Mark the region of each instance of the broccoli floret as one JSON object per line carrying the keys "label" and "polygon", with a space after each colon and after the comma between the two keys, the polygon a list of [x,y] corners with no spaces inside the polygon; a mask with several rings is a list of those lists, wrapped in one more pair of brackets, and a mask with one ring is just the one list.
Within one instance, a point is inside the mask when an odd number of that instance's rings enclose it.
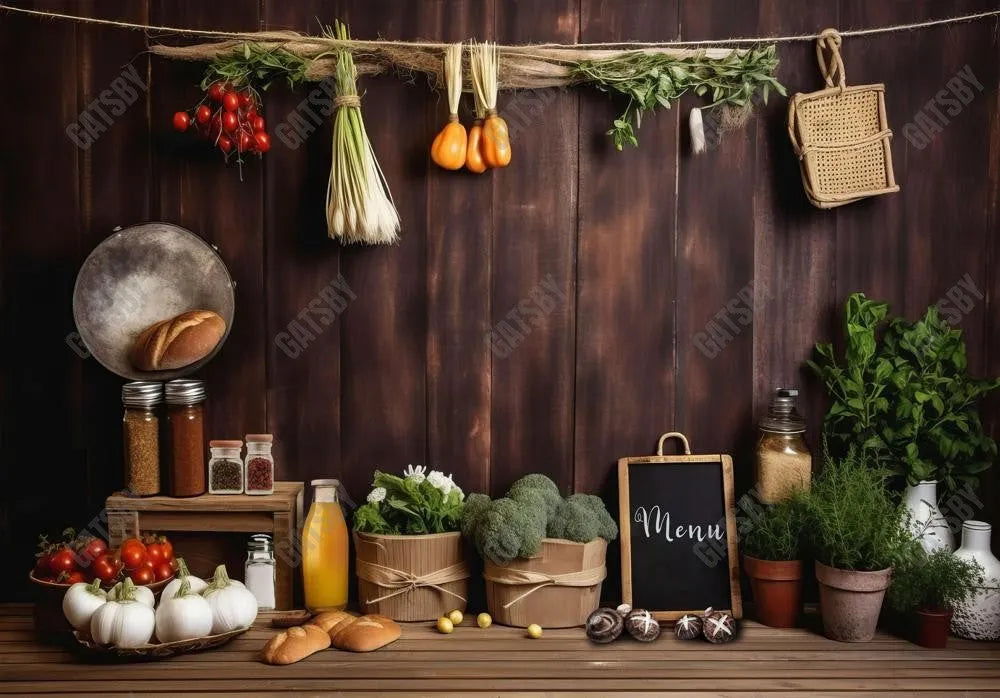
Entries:
{"label": "broccoli floret", "polygon": [[566,500],[558,509],[554,517],[549,520],[547,533],[549,537],[565,539],[575,542],[586,543],[596,538],[600,528],[598,518],[590,508],[579,501],[572,501]]}
{"label": "broccoli floret", "polygon": [[541,474],[530,474],[522,477],[513,484],[508,492],[507,497],[516,498],[516,494],[522,490],[527,489],[534,490],[540,493],[544,499],[546,507],[546,518],[550,520],[563,501],[562,495],[554,482],[546,476]]}
{"label": "broccoli floret", "polygon": [[510,498],[523,509],[528,518],[530,525],[528,529],[524,531],[521,548],[517,557],[531,557],[539,552],[541,545],[541,540],[545,537],[547,528],[547,513],[545,500],[540,491],[526,488],[519,488]]}
{"label": "broccoli floret", "polygon": [[532,523],[524,507],[510,499],[503,498],[492,501],[481,517],[475,532],[475,543],[480,555],[499,565],[505,565],[518,556],[524,544],[524,536],[531,531]]}
{"label": "broccoli floret", "polygon": [[467,496],[465,500],[462,512],[460,526],[463,536],[469,539],[474,539],[476,529],[482,516],[485,512],[492,501],[489,496],[481,493],[472,493]]}
{"label": "broccoli floret", "polygon": [[616,539],[618,535],[618,526],[614,519],[608,511],[603,501],[600,497],[593,495],[580,493],[569,496],[566,501],[578,501],[591,510],[597,517],[599,528],[598,535],[608,541],[612,541]]}

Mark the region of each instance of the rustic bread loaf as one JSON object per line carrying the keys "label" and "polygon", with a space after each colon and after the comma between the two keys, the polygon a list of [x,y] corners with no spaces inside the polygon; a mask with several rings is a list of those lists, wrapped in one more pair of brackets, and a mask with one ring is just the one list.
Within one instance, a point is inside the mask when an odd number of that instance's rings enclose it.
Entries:
{"label": "rustic bread loaf", "polygon": [[338,629],[356,620],[358,616],[350,612],[338,611],[323,612],[318,614],[308,621],[309,624],[319,626],[332,637]]}
{"label": "rustic bread loaf", "polygon": [[335,626],[331,634],[332,646],[338,649],[354,652],[367,652],[376,650],[397,640],[401,634],[401,628],[396,622],[384,616],[378,615],[364,615],[346,623],[342,622]]}
{"label": "rustic bread loaf", "polygon": [[319,627],[314,625],[307,624],[303,626],[293,627],[276,635],[266,644],[261,653],[261,660],[266,663],[276,665],[284,665],[294,663],[318,651],[325,649],[330,646],[331,642],[330,636]]}
{"label": "rustic bread loaf", "polygon": [[217,313],[205,310],[193,310],[155,324],[142,331],[134,342],[130,355],[130,359],[134,367],[143,371],[172,370],[192,364],[210,354],[225,334],[226,323]]}

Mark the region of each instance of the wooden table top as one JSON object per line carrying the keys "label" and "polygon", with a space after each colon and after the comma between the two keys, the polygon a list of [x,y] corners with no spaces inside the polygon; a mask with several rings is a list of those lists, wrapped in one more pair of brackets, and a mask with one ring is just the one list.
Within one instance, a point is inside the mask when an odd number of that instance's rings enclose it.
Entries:
{"label": "wooden table top", "polygon": [[438,634],[429,624],[405,624],[402,639],[379,651],[361,655],[327,649],[291,666],[269,666],[256,661],[257,653],[274,632],[265,613],[248,633],[217,649],[151,662],[106,665],[85,663],[74,653],[34,641],[30,604],[0,604],[0,694],[88,693],[109,696],[145,694],[180,695],[231,693],[246,695],[332,692],[402,696],[435,696],[444,694],[601,696],[622,691],[655,696],[671,692],[702,696],[749,696],[772,690],[787,696],[908,695],[918,691],[920,696],[1000,696],[1000,643],[980,643],[951,638],[947,650],[927,650],[881,632],[870,644],[841,644],[804,629],[779,630],[744,621],[739,639],[718,647],[701,641],[679,642],[670,634],[649,645],[626,639],[601,647],[586,640],[581,629],[546,630],[541,640],[527,639],[522,630],[497,626],[482,631],[468,619],[451,635]]}

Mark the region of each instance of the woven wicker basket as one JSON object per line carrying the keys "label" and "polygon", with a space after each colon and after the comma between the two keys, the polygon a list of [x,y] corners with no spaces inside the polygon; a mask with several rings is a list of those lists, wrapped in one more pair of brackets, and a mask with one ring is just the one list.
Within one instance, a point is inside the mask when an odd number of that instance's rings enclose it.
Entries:
{"label": "woven wicker basket", "polygon": [[817,57],[827,88],[816,92],[795,94],[789,103],[788,124],[791,141],[800,161],[802,179],[807,196],[813,205],[824,209],[836,207],[869,197],[899,191],[893,172],[890,144],[892,132],[888,127],[884,98],[884,83],[847,87],[844,66],[840,53],[841,37],[834,29],[826,29],[819,35],[816,48]]}

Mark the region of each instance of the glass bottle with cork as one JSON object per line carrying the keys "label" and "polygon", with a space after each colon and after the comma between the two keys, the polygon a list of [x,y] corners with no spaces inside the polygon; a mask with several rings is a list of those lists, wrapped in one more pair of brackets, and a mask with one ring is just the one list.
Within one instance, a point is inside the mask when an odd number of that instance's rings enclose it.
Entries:
{"label": "glass bottle with cork", "polygon": [[160,493],[161,488],[160,465],[159,413],[163,400],[163,386],[160,382],[139,381],[125,384],[122,389],[122,399],[124,407],[123,426],[124,466],[124,480],[127,493],[131,496],[152,496]]}
{"label": "glass bottle with cork", "polygon": [[213,440],[208,443],[211,454],[208,465],[209,494],[241,494],[244,488],[243,465],[240,457],[243,442],[238,440]]}
{"label": "glass bottle with cork", "polygon": [[761,501],[768,504],[787,499],[796,489],[808,489],[811,481],[812,458],[804,437],[806,424],[796,409],[797,388],[781,388],[776,390],[767,415],[760,423],[760,434],[755,455],[757,491]]}
{"label": "glass bottle with cork", "polygon": [[264,495],[274,493],[274,462],[271,454],[273,435],[269,434],[247,434],[245,438],[247,448],[245,466],[245,490],[247,494],[256,495]]}
{"label": "glass bottle with cork", "polygon": [[308,610],[315,613],[346,608],[348,597],[348,531],[338,497],[339,480],[333,479],[318,479],[312,481],[313,499],[302,533],[302,562],[305,603]]}
{"label": "glass bottle with cork", "polygon": [[206,488],[205,440],[204,435],[204,403],[206,396],[204,381],[199,380],[179,380],[168,381],[165,388],[169,434],[170,458],[169,462],[170,482],[169,495],[176,497],[189,497],[205,494]]}

